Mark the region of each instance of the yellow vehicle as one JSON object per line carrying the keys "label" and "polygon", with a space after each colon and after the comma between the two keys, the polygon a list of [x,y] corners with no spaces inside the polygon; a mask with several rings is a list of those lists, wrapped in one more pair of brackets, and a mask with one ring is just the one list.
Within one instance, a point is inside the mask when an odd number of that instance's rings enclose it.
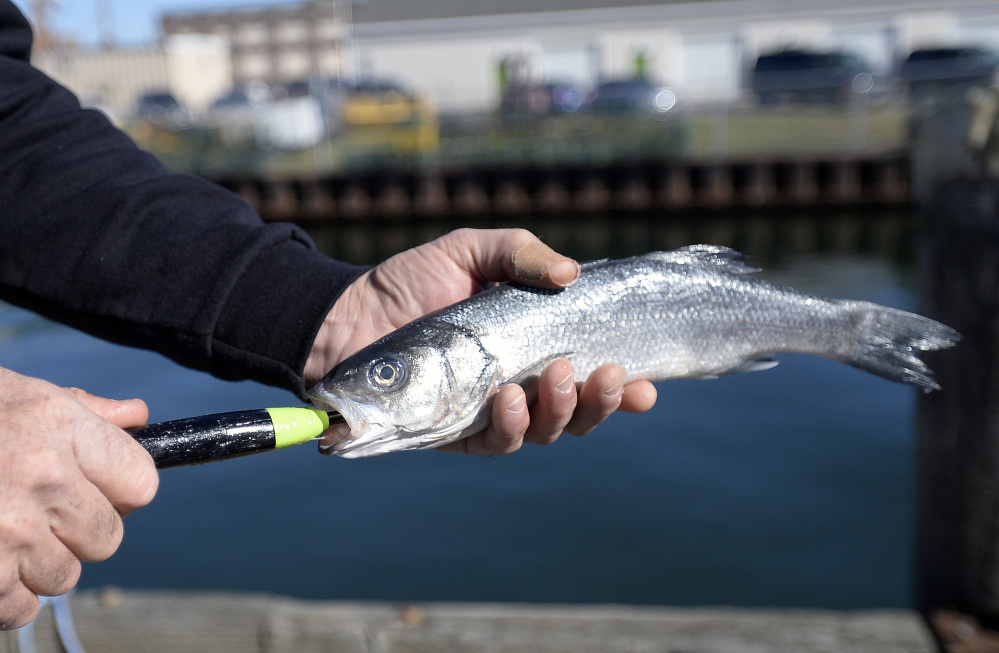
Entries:
{"label": "yellow vehicle", "polygon": [[366,80],[344,88],[345,93],[339,108],[339,122],[353,145],[366,149],[388,146],[395,152],[420,153],[436,150],[439,142],[439,133],[436,113],[426,101],[390,82],[374,80]]}

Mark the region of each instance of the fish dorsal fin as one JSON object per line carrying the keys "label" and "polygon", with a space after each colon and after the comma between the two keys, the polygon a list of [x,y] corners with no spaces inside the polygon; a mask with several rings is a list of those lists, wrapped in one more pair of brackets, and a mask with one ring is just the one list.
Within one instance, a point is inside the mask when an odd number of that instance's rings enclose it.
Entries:
{"label": "fish dorsal fin", "polygon": [[581,272],[584,272],[588,270],[608,262],[611,259],[606,258],[584,262],[580,264]]}
{"label": "fish dorsal fin", "polygon": [[714,266],[733,274],[747,274],[757,272],[761,269],[745,263],[746,256],[742,253],[727,247],[703,244],[683,247],[672,251],[654,252],[644,255],[644,257],[677,264],[697,264]]}

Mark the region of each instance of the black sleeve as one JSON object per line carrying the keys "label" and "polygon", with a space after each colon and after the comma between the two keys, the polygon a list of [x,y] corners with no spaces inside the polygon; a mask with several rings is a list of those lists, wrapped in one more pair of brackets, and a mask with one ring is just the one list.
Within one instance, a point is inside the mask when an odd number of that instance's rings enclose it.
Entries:
{"label": "black sleeve", "polygon": [[290,224],[264,224],[248,204],[224,189],[192,176],[171,174],[152,156],[143,152],[96,111],[82,110],[73,95],[28,64],[31,36],[27,22],[9,0],[0,0],[0,298],[109,340],[159,351],[180,363],[225,378],[250,378],[304,393],[303,368],[315,335],[332,303],[361,270],[322,256],[305,233]]}

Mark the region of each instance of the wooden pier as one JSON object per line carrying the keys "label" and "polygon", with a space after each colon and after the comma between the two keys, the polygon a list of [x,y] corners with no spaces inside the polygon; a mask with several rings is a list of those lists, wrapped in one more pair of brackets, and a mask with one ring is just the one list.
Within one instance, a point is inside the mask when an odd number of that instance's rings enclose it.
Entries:
{"label": "wooden pier", "polygon": [[609,165],[536,167],[532,166],[484,166],[445,170],[383,170],[345,175],[309,178],[261,178],[249,176],[228,176],[212,179],[245,198],[268,220],[319,220],[409,216],[535,214],[570,212],[673,210],[706,210],[732,208],[770,208],[832,206],[899,206],[910,202],[909,159],[903,152],[865,156],[676,162],[654,161]]}
{"label": "wooden pier", "polygon": [[[789,609],[671,608],[649,606],[434,603],[419,604],[313,602],[266,595],[205,593],[131,592],[112,590],[79,594],[71,599],[77,634],[87,653],[167,653],[232,651],[242,653],[531,653],[686,652],[741,653],[752,651],[778,653],[933,653],[933,641],[916,612],[900,610],[853,612]],[[33,639],[37,653],[56,653],[63,650],[58,643],[51,612],[47,608],[37,620]],[[18,653],[12,633],[0,633],[0,653]]]}

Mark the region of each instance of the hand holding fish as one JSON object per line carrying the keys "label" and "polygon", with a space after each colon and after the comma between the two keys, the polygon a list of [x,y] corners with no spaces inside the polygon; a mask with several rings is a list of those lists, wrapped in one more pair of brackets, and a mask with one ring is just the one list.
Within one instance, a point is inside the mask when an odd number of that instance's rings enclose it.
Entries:
{"label": "hand holding fish", "polygon": [[157,489],[158,477],[151,457],[131,438],[119,429],[144,424],[149,411],[140,399],[118,402],[90,395],[80,390],[68,390],[0,368],[0,518],[0,631],[27,624],[38,611],[38,595],[59,595],[74,587],[80,573],[80,560],[97,561],[106,559],[118,548],[123,532],[121,516],[150,502]]}
{"label": "hand holding fish", "polygon": [[[513,280],[538,288],[559,289],[575,284],[579,274],[579,264],[552,251],[532,234],[523,229],[487,230],[460,229],[427,244],[398,254],[363,275],[345,291],[326,318],[304,372],[310,385],[357,350],[425,314],[461,301],[498,282]],[[540,372],[537,400],[529,409],[524,391],[518,384],[503,385],[492,403],[492,421],[485,430],[440,448],[468,453],[498,454],[516,451],[524,441],[543,445],[554,441],[564,431],[580,435],[591,430],[616,410],[641,412],[652,408],[657,394],[653,385],[641,379],[625,385],[625,369],[611,362],[591,372],[577,390],[572,363],[563,358],[555,358]],[[329,447],[346,432],[329,431],[324,442]]]}

